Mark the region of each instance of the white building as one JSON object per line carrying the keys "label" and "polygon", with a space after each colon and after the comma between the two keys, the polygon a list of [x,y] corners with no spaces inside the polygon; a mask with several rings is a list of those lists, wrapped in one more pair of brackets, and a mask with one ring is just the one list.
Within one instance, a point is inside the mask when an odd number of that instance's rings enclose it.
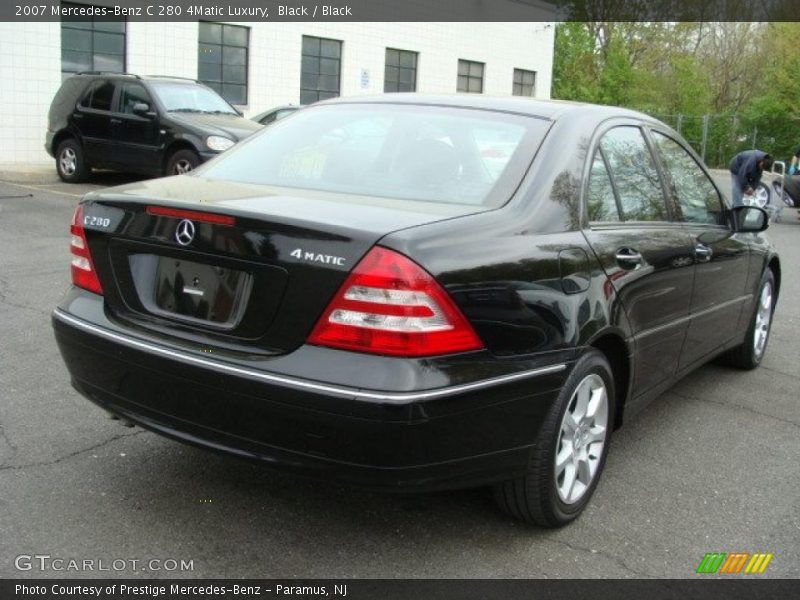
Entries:
{"label": "white building", "polygon": [[541,22],[495,23],[442,23],[254,22],[230,23],[228,27],[195,22],[152,22],[130,21],[126,23],[92,22],[52,22],[0,23],[0,163],[40,163],[52,160],[43,149],[49,105],[64,76],[78,70],[122,70],[143,75],[170,75],[202,80],[215,87],[249,116],[279,105],[312,101],[318,97],[341,96],[411,90],[426,93],[476,92],[491,95],[531,95],[538,98],[550,98],[555,25]]}

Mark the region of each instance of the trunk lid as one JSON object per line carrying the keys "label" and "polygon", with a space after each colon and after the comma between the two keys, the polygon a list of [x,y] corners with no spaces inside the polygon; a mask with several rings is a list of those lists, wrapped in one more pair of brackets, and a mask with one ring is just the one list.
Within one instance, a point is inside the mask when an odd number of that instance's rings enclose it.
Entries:
{"label": "trunk lid", "polygon": [[207,347],[270,354],[286,353],[302,345],[333,295],[362,256],[386,234],[403,229],[486,210],[486,207],[399,200],[246,184],[208,179],[194,174],[140,182],[89,194],[84,209],[84,229],[109,309],[119,321],[171,338],[181,338]]}

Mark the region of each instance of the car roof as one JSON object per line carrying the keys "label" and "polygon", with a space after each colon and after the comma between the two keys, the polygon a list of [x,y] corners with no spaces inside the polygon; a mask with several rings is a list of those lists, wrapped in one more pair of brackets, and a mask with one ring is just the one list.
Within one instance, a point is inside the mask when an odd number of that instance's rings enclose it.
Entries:
{"label": "car roof", "polygon": [[318,104],[332,104],[375,103],[446,106],[522,114],[549,120],[556,120],[566,116],[593,115],[600,119],[614,117],[630,117],[655,123],[659,121],[648,115],[625,108],[561,100],[545,100],[514,96],[503,97],[474,94],[444,94],[438,95],[414,93],[390,93],[381,95],[348,97],[326,100]]}

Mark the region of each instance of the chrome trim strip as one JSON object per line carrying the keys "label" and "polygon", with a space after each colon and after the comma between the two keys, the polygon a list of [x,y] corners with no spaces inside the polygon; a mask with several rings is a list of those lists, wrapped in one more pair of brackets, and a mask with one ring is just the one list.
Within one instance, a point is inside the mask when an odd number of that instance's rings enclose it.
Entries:
{"label": "chrome trim strip", "polygon": [[753,294],[747,294],[737,298],[715,305],[697,312],[691,313],[667,323],[656,326],[650,329],[641,331],[633,336],[636,339],[641,339],[657,333],[662,332],[672,327],[678,326],[697,317],[701,317],[721,309],[726,308],[737,303],[742,303],[753,298]]}
{"label": "chrome trim strip", "polygon": [[116,333],[74,317],[59,309],[54,309],[53,317],[83,330],[136,349],[144,350],[186,363],[207,367],[215,371],[249,377],[276,384],[307,390],[360,399],[396,402],[403,402],[438,398],[489,387],[518,380],[564,371],[568,366],[562,363],[498,377],[421,392],[368,392],[340,386],[321,384],[292,377],[280,376],[203,358],[185,352],[168,349],[161,346]]}

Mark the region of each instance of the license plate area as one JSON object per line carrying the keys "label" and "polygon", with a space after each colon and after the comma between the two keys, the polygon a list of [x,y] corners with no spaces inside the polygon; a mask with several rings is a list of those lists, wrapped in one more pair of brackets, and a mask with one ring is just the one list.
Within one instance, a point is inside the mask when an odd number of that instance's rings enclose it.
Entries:
{"label": "license plate area", "polygon": [[180,258],[150,254],[131,254],[128,260],[139,300],[148,312],[173,319],[223,329],[233,329],[239,323],[245,310],[252,286],[252,274],[226,266],[214,265]]}

